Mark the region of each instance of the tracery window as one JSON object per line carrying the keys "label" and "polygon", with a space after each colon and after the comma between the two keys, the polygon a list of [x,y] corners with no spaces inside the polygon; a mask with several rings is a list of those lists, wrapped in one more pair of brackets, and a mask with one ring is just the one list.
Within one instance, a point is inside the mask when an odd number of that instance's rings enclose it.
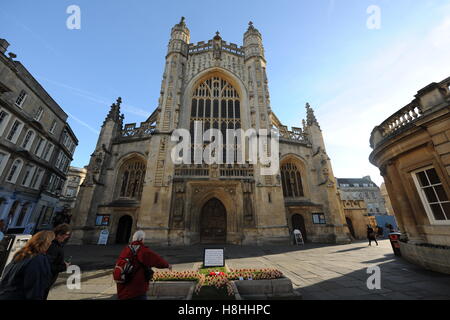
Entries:
{"label": "tracery window", "polygon": [[303,187],[302,182],[301,175],[296,165],[288,162],[281,166],[281,176],[282,180],[283,192],[284,197],[292,198],[299,197],[303,197],[304,195]]}
{"label": "tracery window", "polygon": [[[226,129],[241,129],[240,100],[238,92],[228,81],[218,76],[212,76],[200,84],[194,91],[192,98],[191,107],[190,130],[192,148],[194,143],[194,122],[199,121],[203,122],[203,133],[212,128],[221,130],[223,140],[223,163],[226,163]],[[192,151],[191,160],[193,164],[194,159]],[[236,148],[233,146],[233,152],[236,153]]]}
{"label": "tracery window", "polygon": [[142,193],[146,167],[145,163],[142,160],[134,158],[134,159],[129,160],[123,164],[119,172],[119,181],[120,185],[119,196],[121,198],[140,199]]}

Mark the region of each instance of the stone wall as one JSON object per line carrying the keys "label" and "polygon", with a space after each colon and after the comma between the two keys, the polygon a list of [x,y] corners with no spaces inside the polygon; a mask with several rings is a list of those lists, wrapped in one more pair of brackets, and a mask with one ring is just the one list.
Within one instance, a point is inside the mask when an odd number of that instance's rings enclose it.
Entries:
{"label": "stone wall", "polygon": [[450,249],[446,249],[431,247],[417,245],[408,243],[400,242],[400,248],[403,259],[404,258],[410,262],[421,266],[426,269],[434,271],[443,273],[450,274]]}
{"label": "stone wall", "polygon": [[353,226],[354,231],[356,239],[367,239],[367,225],[372,223],[369,219],[366,206],[364,200],[342,200],[343,208],[344,206],[345,217],[350,220]]}

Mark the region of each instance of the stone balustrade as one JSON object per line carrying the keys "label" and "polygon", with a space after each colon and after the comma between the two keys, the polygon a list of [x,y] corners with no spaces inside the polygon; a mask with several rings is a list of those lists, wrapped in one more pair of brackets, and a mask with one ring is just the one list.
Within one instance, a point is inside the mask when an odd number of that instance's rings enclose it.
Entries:
{"label": "stone balustrade", "polygon": [[308,140],[307,134],[305,134],[301,128],[294,127],[293,126],[291,131],[289,131],[287,126],[281,126],[277,128],[279,131],[280,139],[284,139],[299,142],[308,144],[309,142],[309,138]]}
{"label": "stone balustrade", "polygon": [[225,164],[217,165],[211,165],[203,164],[199,165],[195,164],[186,164],[184,165],[179,165],[175,166],[175,177],[207,177],[214,176],[217,174],[216,178],[233,178],[237,179],[246,178],[253,178],[254,174],[254,169],[253,165],[249,164],[239,165],[240,164],[230,165]]}
{"label": "stone balustrade", "polygon": [[[209,51],[211,51],[214,49],[214,45],[212,39],[207,42],[202,41],[195,44],[189,44],[188,53],[191,54],[201,53]],[[227,43],[226,41],[222,41],[221,50],[240,56],[244,56],[244,49],[233,43]]]}
{"label": "stone balustrade", "polygon": [[126,124],[124,127],[121,132],[121,136],[120,137],[121,140],[129,138],[138,138],[147,137],[153,135],[155,131],[156,127],[154,124],[148,122],[144,122],[143,124],[142,122],[140,127],[136,127],[136,123]]}
{"label": "stone balustrade", "polygon": [[421,108],[418,104],[413,102],[402,108],[395,113],[378,126],[374,128],[371,136],[370,143],[371,147],[374,148],[383,141],[388,138],[399,132],[403,129],[408,127],[412,123],[414,122],[423,115]]}

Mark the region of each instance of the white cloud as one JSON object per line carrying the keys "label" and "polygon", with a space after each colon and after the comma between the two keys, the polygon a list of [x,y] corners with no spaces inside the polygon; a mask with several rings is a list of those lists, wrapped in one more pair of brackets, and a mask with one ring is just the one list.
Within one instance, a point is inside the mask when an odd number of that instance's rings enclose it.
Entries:
{"label": "white cloud", "polygon": [[399,109],[412,101],[417,91],[432,82],[441,81],[450,75],[450,18],[446,18],[440,21],[422,36],[412,36],[408,38],[400,38],[394,43],[381,49],[370,58],[356,65],[349,71],[347,76],[339,79],[341,86],[341,91],[339,95],[321,105],[316,112],[323,131],[335,174],[340,177],[346,176],[354,176],[358,173],[372,173],[372,178],[379,183],[383,180],[378,174],[378,170],[369,163],[368,158],[371,151],[369,144],[370,134],[374,126],[379,124]]}
{"label": "white cloud", "polygon": [[[81,89],[58,82],[43,78],[44,77],[38,77],[39,81],[40,80],[46,81],[52,84],[66,89],[70,91],[74,94],[79,96],[85,99],[92,101],[96,103],[100,106],[107,106],[107,107],[111,106],[112,102],[107,102],[107,99],[85,90]],[[143,117],[147,117],[150,116],[150,112],[139,108],[129,104],[123,103],[122,106],[122,110],[126,113],[128,113]]]}
{"label": "white cloud", "polygon": [[445,48],[446,46],[450,45],[450,18],[446,18],[441,24],[431,31],[430,35],[429,36],[431,44],[437,49]]}
{"label": "white cloud", "polygon": [[101,134],[100,133],[100,132],[85,122],[79,119],[72,114],[68,112],[66,112],[69,116],[69,120],[72,119],[81,125],[87,128],[92,132],[97,135]]}

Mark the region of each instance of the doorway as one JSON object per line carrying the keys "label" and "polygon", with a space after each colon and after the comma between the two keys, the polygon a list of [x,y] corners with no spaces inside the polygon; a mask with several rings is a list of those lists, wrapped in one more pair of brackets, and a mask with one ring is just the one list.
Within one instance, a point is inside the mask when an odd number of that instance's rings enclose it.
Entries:
{"label": "doorway", "polygon": [[293,230],[297,229],[301,231],[303,238],[306,243],[307,239],[307,236],[305,224],[303,216],[299,214],[294,214],[292,217],[292,226]]}
{"label": "doorway", "polygon": [[200,237],[201,243],[226,243],[227,225],[227,221],[226,210],[224,206],[221,201],[216,198],[212,198],[204,205],[201,212],[200,229]]}
{"label": "doorway", "polygon": [[133,221],[131,216],[127,215],[123,215],[119,220],[118,227],[117,226],[116,243],[118,244],[122,244],[129,243],[130,238],[131,234],[132,224]]}

